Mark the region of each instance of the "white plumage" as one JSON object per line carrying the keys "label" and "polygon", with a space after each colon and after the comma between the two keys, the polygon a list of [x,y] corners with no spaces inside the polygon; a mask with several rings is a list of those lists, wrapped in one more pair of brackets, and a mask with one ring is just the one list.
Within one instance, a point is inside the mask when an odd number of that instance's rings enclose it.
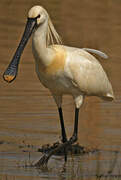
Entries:
{"label": "white plumage", "polygon": [[[90,96],[98,96],[106,100],[113,100],[114,97],[112,88],[107,76],[98,60],[92,55],[89,52],[95,53],[105,58],[107,57],[105,54],[99,51],[86,48],[82,49],[75,48],[62,45],[56,45],[50,44],[47,41],[48,36],[50,36],[49,40],[54,38],[58,39],[57,33],[54,28],[48,14],[42,7],[38,6],[32,8],[29,12],[29,17],[33,17],[34,12],[37,8],[41,16],[45,17],[43,24],[39,23],[37,28],[33,35],[33,52],[36,62],[36,71],[40,80],[42,84],[50,90],[55,99],[59,108],[61,104],[62,95],[67,94],[71,94],[74,98],[76,107],[80,108],[82,100],[85,95]],[[48,33],[48,27],[52,27],[50,31]],[[58,43],[61,41],[59,37]],[[77,97],[82,96],[81,99]],[[34,13],[37,15],[39,14]]]}
{"label": "white plumage", "polygon": [[48,14],[44,8],[40,6],[35,6],[30,9],[28,15],[28,19],[24,33],[22,39],[10,64],[4,74],[4,80],[10,82],[14,80],[17,74],[18,66],[20,60],[21,54],[28,40],[33,32],[32,43],[32,49],[35,60],[36,71],[40,81],[45,87],[49,89],[53,96],[58,107],[59,114],[60,118],[62,138],[62,143],[67,142],[67,138],[65,129],[64,125],[62,109],[62,96],[65,94],[69,94],[73,96],[75,104],[75,121],[73,134],[68,143],[73,143],[77,140],[78,128],[78,119],[79,109],[83,102],[84,96],[97,96],[105,100],[110,101],[114,99],[112,87],[110,83],[106,74],[101,65],[98,61],[91,53],[95,53],[103,58],[107,58],[107,55],[97,50],[86,48],[81,49],[72,47],[65,46],[61,44],[61,39],[55,29],[52,23]]}

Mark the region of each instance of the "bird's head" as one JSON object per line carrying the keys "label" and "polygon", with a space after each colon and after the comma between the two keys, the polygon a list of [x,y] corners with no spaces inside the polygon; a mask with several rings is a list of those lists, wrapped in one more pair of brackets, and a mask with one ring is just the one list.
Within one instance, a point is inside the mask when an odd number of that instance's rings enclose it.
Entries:
{"label": "bird's head", "polygon": [[4,73],[3,76],[4,80],[10,83],[11,82],[16,78],[18,70],[18,66],[20,61],[20,58],[25,46],[27,43],[31,35],[36,28],[45,22],[46,19],[47,21],[48,15],[46,11],[43,7],[39,6],[35,6],[33,7],[29,10],[28,15],[26,26],[22,37],[17,49],[8,67]]}
{"label": "bird's head", "polygon": [[18,70],[18,67],[20,60],[21,55],[31,35],[37,28],[42,26],[46,21],[47,27],[46,25],[47,29],[46,39],[47,47],[50,44],[54,44],[54,39],[58,45],[59,43],[60,45],[61,41],[60,36],[59,36],[54,27],[52,23],[46,10],[41,6],[34,6],[29,10],[28,15],[27,21],[23,35],[16,51],[8,67],[4,73],[3,76],[4,80],[8,82],[9,83],[13,81],[16,78]]}
{"label": "bird's head", "polygon": [[46,10],[41,6],[35,6],[31,8],[28,13],[28,19],[30,19],[31,21],[31,19],[35,20],[37,26],[38,26],[44,23],[48,18],[48,14]]}

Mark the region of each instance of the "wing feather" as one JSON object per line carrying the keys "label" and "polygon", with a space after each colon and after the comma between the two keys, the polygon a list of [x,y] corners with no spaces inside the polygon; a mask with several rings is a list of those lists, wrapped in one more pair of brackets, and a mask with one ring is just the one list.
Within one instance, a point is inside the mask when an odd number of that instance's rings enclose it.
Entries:
{"label": "wing feather", "polygon": [[104,70],[101,65],[96,58],[87,52],[86,53],[83,49],[82,51],[79,51],[79,53],[76,53],[76,51],[74,51],[71,53],[70,54],[69,66],[71,77],[72,82],[77,86],[74,87],[78,87],[78,89],[86,95],[94,95],[102,97],[104,96],[105,98],[107,95],[107,94],[113,97],[113,94],[112,87]]}
{"label": "wing feather", "polygon": [[108,59],[108,55],[101,51],[94,49],[86,48],[84,48],[82,49],[88,52],[93,53],[100,56],[101,57],[105,59]]}

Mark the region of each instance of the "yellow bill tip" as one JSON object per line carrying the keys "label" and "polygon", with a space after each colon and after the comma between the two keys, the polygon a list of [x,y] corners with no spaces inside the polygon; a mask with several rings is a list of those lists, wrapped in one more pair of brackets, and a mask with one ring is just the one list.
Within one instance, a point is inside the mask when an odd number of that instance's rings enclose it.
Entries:
{"label": "yellow bill tip", "polygon": [[15,78],[15,76],[11,75],[4,75],[3,77],[5,81],[9,82],[8,83],[12,82]]}

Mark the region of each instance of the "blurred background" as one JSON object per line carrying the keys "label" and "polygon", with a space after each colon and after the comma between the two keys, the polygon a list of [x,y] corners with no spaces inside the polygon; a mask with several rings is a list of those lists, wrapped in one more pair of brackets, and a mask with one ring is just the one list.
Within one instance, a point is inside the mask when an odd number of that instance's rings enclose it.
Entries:
{"label": "blurred background", "polygon": [[[31,39],[26,47],[22,56],[18,75],[15,81],[8,85],[3,79],[2,76],[10,61],[20,40],[26,23],[27,13],[30,8],[34,5],[41,5],[47,10],[58,32],[62,38],[64,44],[80,48],[85,47],[97,49],[106,53],[110,58],[106,60],[100,58],[99,60],[107,73],[112,84],[115,96],[115,101],[111,102],[105,102],[95,97],[86,98],[83,106],[80,111],[79,126],[79,138],[78,142],[83,146],[92,148],[96,147],[101,149],[120,150],[121,144],[121,1],[119,0],[75,0],[77,1],[69,0],[19,0],[0,0],[0,152],[16,152],[20,150],[20,145],[31,145],[37,147],[47,143],[52,143],[60,140],[60,127],[58,114],[56,105],[49,91],[40,84],[35,72],[34,59],[32,55],[31,44]],[[68,136],[72,136],[74,117],[74,107],[72,98],[68,96],[64,96],[63,103],[64,117],[68,134]]]}

